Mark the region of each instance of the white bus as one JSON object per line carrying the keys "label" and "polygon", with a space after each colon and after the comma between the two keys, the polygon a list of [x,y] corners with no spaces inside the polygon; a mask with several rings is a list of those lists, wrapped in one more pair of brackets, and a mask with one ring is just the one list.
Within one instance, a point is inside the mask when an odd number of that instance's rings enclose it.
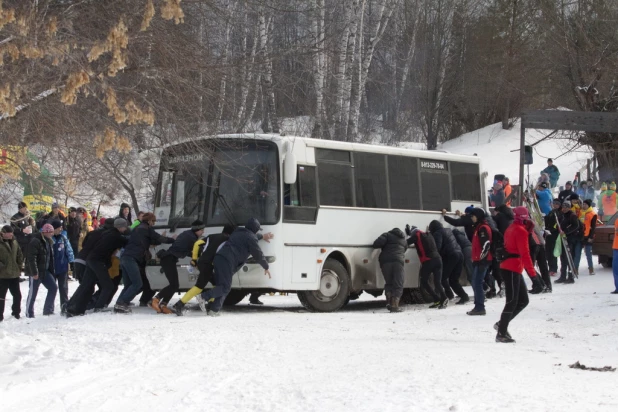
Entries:
{"label": "white bus", "polygon": [[[482,207],[484,196],[479,157],[392,147],[273,135],[223,135],[183,143],[166,148],[162,155],[155,207],[158,230],[178,233],[189,228],[192,220],[199,219],[207,224],[205,234],[218,233],[227,222],[242,226],[251,216],[259,219],[265,232],[272,232],[275,239],[260,244],[270,264],[271,279],[265,276],[262,268],[250,260],[234,277],[232,290],[226,301],[227,305],[239,303],[249,292],[285,291],[297,293],[301,303],[310,311],[336,311],[364,291],[379,297],[385,283],[378,264],[379,250],[372,249],[372,243],[382,233],[396,227],[403,229],[407,223],[425,229],[432,219],[441,219],[441,209],[452,211],[471,205]],[[419,300],[423,300],[419,288],[419,263],[415,250],[408,250],[405,263],[405,289]],[[197,273],[189,273],[189,259],[179,261],[180,290],[188,290],[196,281]],[[154,290],[164,287],[168,282],[153,261],[147,268],[147,276]]]}

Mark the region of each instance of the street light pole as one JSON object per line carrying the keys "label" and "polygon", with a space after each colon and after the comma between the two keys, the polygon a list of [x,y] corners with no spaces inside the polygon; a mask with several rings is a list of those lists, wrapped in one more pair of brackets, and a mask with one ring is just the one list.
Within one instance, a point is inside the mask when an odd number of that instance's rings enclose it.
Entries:
{"label": "street light pole", "polygon": [[525,141],[526,129],[522,121],[521,127],[520,144],[520,156],[519,175],[520,195],[520,199],[522,199],[525,188],[524,181],[524,174],[525,152]]}

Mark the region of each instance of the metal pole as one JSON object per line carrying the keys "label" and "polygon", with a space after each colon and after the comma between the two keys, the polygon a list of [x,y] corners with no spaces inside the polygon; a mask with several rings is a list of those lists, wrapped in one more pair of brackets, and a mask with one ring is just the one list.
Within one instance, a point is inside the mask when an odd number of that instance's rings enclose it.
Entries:
{"label": "metal pole", "polygon": [[522,120],[521,130],[520,145],[520,157],[519,174],[520,194],[522,197],[525,190],[524,179],[524,174],[525,152],[525,141],[526,129],[524,126],[523,117]]}

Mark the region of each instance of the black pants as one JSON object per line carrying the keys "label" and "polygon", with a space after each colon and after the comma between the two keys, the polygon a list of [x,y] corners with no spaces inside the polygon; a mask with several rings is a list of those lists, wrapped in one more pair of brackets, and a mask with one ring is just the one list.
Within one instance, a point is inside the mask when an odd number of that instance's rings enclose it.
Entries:
{"label": "black pants", "polygon": [[397,298],[401,298],[403,293],[404,279],[404,267],[402,263],[398,262],[389,262],[381,264],[381,268],[385,281],[385,285],[384,289],[386,293],[390,293],[392,297]]}
{"label": "black pants", "polygon": [[[79,286],[67,303],[67,312],[73,315],[81,315],[85,312],[92,297],[97,283],[97,278],[94,272],[85,266],[84,267],[85,269]],[[84,266],[79,264],[78,264],[75,266]]]}
{"label": "black pants", "polygon": [[557,237],[552,235],[546,237],[545,251],[545,255],[547,260],[550,272],[558,273],[558,258],[554,256],[554,250],[557,238]]}
{"label": "black pants", "polygon": [[467,298],[468,296],[459,282],[459,278],[463,269],[464,258],[462,254],[447,255],[443,260],[442,285],[445,291],[446,296],[450,299],[454,299],[454,293],[461,298]]}
{"label": "black pants", "polygon": [[178,273],[176,263],[177,265],[178,259],[174,256],[169,254],[161,258],[160,263],[166,277],[169,283],[170,284],[161,290],[160,290],[157,296],[161,303],[167,304],[176,292],[178,291],[179,285]]}
{"label": "black pants", "polygon": [[86,265],[82,264],[78,262],[74,262],[74,275],[77,280],[81,284],[84,274],[86,270]]}
{"label": "black pants", "polygon": [[[109,306],[114,296],[118,290],[122,277],[121,275],[111,278],[112,283],[112,287],[111,294],[108,294],[109,297],[107,302],[104,302],[104,307]],[[96,304],[99,299],[101,295],[102,291],[101,284],[97,283],[98,288],[89,301],[86,308],[87,310],[96,308]]]}
{"label": "black pants", "polygon": [[103,261],[88,260],[87,263],[88,268],[95,274],[97,282],[99,286],[100,293],[93,309],[102,309],[110,303],[117,289],[117,287],[110,277],[107,265]]}
{"label": "black pants", "polygon": [[472,254],[471,247],[467,247],[463,249],[462,248],[464,259],[464,266],[466,270],[466,277],[470,285],[472,284],[472,276],[473,272],[472,259]]}
{"label": "black pants", "polygon": [[20,315],[21,309],[21,297],[20,284],[19,277],[15,278],[7,279],[0,279],[0,320],[3,320],[3,316],[5,307],[5,300],[7,292],[10,291],[12,298],[13,296],[12,311],[12,316],[16,316]]}
{"label": "black pants", "polygon": [[539,245],[534,252],[534,254],[531,250],[531,258],[532,256],[533,265],[535,264],[538,266],[541,277],[545,286],[552,290],[551,279],[549,273],[549,268],[546,256],[546,250],[544,246]]}
{"label": "black pants", "polygon": [[139,300],[140,304],[146,304],[154,297],[155,293],[151,288],[150,284],[146,275],[146,264],[144,263],[138,262],[142,284],[141,295]]}
{"label": "black pants", "polygon": [[[421,288],[431,295],[435,302],[446,300],[446,296],[443,288],[441,284],[442,272],[442,262],[441,258],[435,258],[421,264],[420,277]],[[435,291],[434,290],[429,283],[429,278],[433,272],[433,280]]]}
{"label": "black pants", "polygon": [[197,267],[199,271],[199,275],[195,285],[194,286],[204,290],[207,284],[212,281],[214,268],[213,264],[209,262],[203,262],[198,260]]}
{"label": "black pants", "polygon": [[521,274],[504,270],[502,273],[505,283],[506,302],[500,320],[499,329],[499,333],[503,334],[507,332],[510,321],[516,317],[529,303],[525,282]]}
{"label": "black pants", "polygon": [[[498,284],[498,288],[502,291],[502,284],[504,283],[504,279],[502,275],[502,271],[500,268],[500,264],[495,257],[492,261],[492,277],[496,282]],[[495,291],[495,288],[491,290]]]}

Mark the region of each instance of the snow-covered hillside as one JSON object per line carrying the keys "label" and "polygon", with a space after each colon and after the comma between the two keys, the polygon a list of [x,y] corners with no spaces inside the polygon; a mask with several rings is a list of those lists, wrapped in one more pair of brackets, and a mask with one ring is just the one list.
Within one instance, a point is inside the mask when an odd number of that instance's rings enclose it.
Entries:
{"label": "snow-covered hillside", "polygon": [[[510,178],[512,184],[519,184],[520,121],[518,120],[510,130],[503,130],[500,123],[495,124],[463,135],[456,139],[444,143],[438,148],[454,153],[472,155],[477,154],[482,160],[483,170],[487,171],[490,179],[496,174],[504,174]],[[559,133],[552,137],[534,146],[534,164],[530,166],[530,179],[535,182],[540,175],[540,171],[547,166],[547,158],[553,158],[561,173],[559,184],[563,185],[566,181],[573,180],[576,172],[586,165],[586,160],[592,158],[591,148],[583,147],[573,150],[574,142],[567,140],[563,133]],[[552,131],[528,129],[526,136],[526,144],[530,145],[536,143]],[[489,179],[487,184],[492,184]]]}
{"label": "snow-covered hillside", "polygon": [[[424,305],[407,306],[402,314],[385,313],[384,300],[363,296],[340,312],[319,314],[304,311],[295,296],[264,296],[265,307],[249,307],[245,301],[217,318],[206,317],[198,310],[184,316],[158,315],[148,308],[135,308],[133,315],[95,314],[69,319],[40,316],[46,289],[41,288],[37,302],[37,318],[14,320],[5,312],[6,320],[0,324],[0,409],[7,412],[156,411],[458,411],[558,411],[617,411],[616,372],[597,372],[572,369],[567,366],[578,361],[588,366],[618,366],[618,296],[607,293],[613,290],[612,271],[599,269],[596,276],[582,275],[575,285],[555,285],[553,294],[531,296],[531,303],[510,326],[516,344],[495,344],[493,325],[498,319],[504,299],[488,300],[486,317],[469,317],[465,313],[472,305],[450,306],[444,310],[430,310]],[[22,282],[22,293],[27,294],[27,284]]]}

